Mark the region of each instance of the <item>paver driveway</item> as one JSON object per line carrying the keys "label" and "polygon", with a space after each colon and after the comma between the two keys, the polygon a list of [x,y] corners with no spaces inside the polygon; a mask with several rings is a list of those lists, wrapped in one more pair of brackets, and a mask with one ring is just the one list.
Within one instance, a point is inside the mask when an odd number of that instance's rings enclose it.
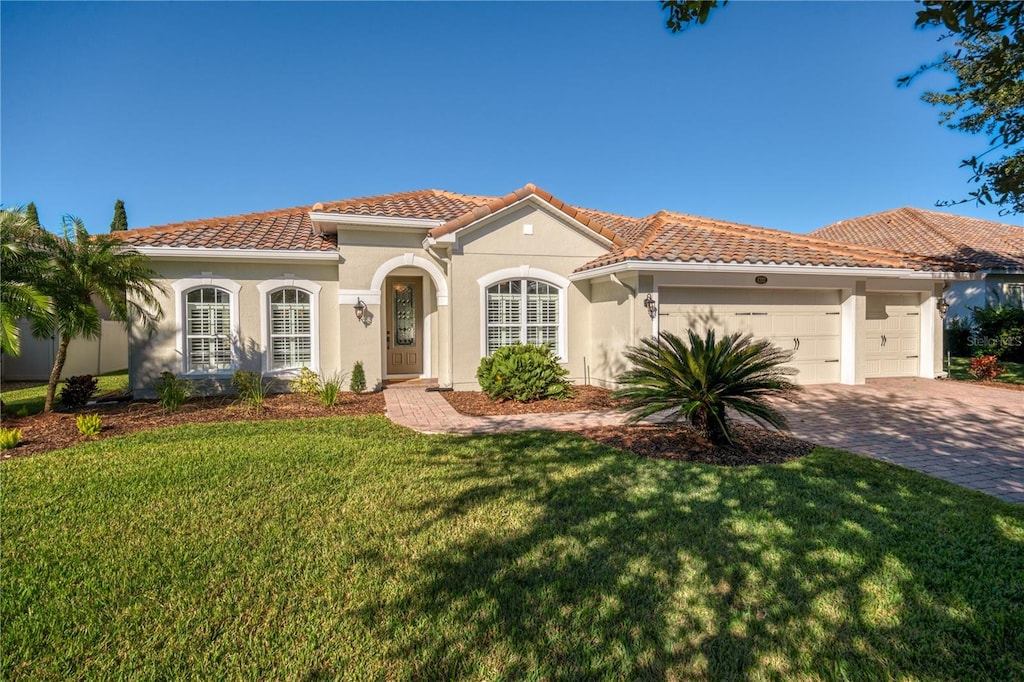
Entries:
{"label": "paver driveway", "polygon": [[828,385],[807,387],[798,404],[784,406],[793,433],[810,441],[864,454],[939,477],[1011,502],[1024,503],[1024,392],[949,381],[910,378],[870,380],[863,386]]}
{"label": "paver driveway", "polygon": [[[780,403],[794,434],[813,442],[852,451],[921,471],[1011,502],[1024,503],[1024,392],[955,382],[909,378],[872,380],[861,386],[830,385],[806,387],[796,404]],[[493,417],[469,417],[458,414],[439,394],[425,392],[421,385],[398,385],[385,391],[388,417],[397,422],[423,432],[486,433],[532,429],[572,430],[581,427],[622,423],[622,414],[615,412],[539,414]]]}

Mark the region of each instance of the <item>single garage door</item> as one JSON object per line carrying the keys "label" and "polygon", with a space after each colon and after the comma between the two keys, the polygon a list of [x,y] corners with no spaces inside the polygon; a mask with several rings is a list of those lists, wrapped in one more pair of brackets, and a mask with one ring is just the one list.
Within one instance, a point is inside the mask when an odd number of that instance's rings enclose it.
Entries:
{"label": "single garage door", "polygon": [[841,336],[840,295],[838,290],[785,290],[664,287],[659,289],[660,313],[659,324],[661,330],[671,332],[685,338],[687,330],[693,329],[699,333],[710,327],[720,334],[739,332],[752,334],[756,339],[767,339],[783,349],[796,351],[791,365],[798,369],[796,381],[803,384],[836,383],[840,381],[840,344]]}
{"label": "single garage door", "polygon": [[866,315],[864,343],[865,347],[865,374],[866,378],[909,376],[917,376],[919,372],[920,356],[920,306],[917,294],[868,294],[866,298]]}

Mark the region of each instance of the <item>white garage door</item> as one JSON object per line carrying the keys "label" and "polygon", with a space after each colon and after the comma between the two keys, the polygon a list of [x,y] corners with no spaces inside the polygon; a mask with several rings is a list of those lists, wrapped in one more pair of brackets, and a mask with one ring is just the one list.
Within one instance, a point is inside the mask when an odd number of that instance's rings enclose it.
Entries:
{"label": "white garage door", "polygon": [[800,290],[730,289],[668,287],[659,289],[660,311],[659,324],[661,330],[672,332],[684,338],[688,329],[702,333],[711,326],[720,334],[739,332],[752,334],[756,339],[767,339],[783,349],[796,351],[791,365],[799,370],[795,380],[801,384],[835,383],[840,381],[840,341],[841,337],[840,296],[837,290]]}
{"label": "white garage door", "polygon": [[868,294],[866,298],[866,316],[864,342],[866,355],[865,374],[866,378],[906,376],[917,376],[919,372],[920,357],[920,310],[918,296],[914,294]]}

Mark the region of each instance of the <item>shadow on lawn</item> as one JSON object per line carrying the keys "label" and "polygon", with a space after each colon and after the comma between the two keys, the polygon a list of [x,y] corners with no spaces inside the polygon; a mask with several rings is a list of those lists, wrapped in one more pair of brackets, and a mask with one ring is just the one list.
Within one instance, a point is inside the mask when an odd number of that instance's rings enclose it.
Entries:
{"label": "shadow on lawn", "polygon": [[367,608],[361,616],[398,661],[416,661],[414,677],[673,679],[695,677],[726,679],[807,673],[829,677],[880,678],[899,676],[1007,679],[1024,675],[1024,665],[1015,657],[1024,647],[1024,548],[1001,524],[1024,525],[1024,512],[981,497],[949,497],[950,487],[871,460],[821,452],[785,466],[726,470],[656,461],[639,462],[581,439],[521,433],[472,439],[479,453],[481,439],[495,455],[486,461],[459,448],[459,439],[436,439],[416,464],[460,480],[465,490],[455,498],[438,495],[416,510],[423,523],[408,535],[437,534],[453,523],[471,523],[473,515],[517,505],[502,533],[487,529],[413,560],[406,592],[377,605],[402,616],[400,625],[382,626],[378,608]]}

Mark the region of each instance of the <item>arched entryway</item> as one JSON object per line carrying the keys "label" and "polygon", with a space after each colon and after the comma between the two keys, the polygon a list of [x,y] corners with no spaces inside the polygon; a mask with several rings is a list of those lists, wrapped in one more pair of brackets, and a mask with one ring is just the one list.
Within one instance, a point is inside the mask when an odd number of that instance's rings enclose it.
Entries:
{"label": "arched entryway", "polygon": [[422,257],[408,253],[383,263],[376,271],[371,282],[371,290],[380,292],[382,342],[382,374],[385,379],[404,379],[420,377],[438,377],[440,366],[448,364],[440,350],[448,345],[440,340],[446,339],[448,330],[442,323],[441,310],[448,311],[448,285],[443,272],[435,263]]}

